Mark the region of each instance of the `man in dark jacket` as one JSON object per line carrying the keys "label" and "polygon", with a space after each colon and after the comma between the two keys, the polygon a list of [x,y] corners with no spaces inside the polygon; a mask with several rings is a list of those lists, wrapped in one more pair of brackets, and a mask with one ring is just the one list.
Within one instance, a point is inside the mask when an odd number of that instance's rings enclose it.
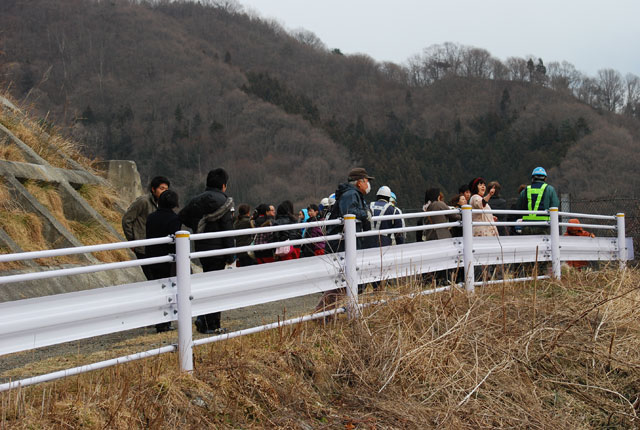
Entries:
{"label": "man in dark jacket", "polygon": [[[369,231],[371,228],[371,213],[364,196],[370,192],[371,188],[370,180],[376,179],[367,174],[365,168],[354,168],[349,173],[348,178],[348,182],[340,184],[335,194],[335,203],[332,208],[330,219],[335,219],[340,218],[347,214],[355,215],[357,223],[356,226],[356,231]],[[344,243],[333,241],[329,243],[329,248],[335,252],[344,251]],[[364,248],[367,241],[362,241],[358,238],[358,248]],[[340,230],[342,226],[334,226],[330,234],[334,234]]]}
{"label": "man in dark jacket", "polygon": [[[195,233],[213,232],[233,230],[233,200],[225,194],[229,177],[225,169],[219,168],[210,171],[207,177],[206,190],[192,199],[178,214],[181,221]],[[209,334],[221,332],[220,323],[221,313],[218,312],[201,316],[196,319],[196,326],[199,332]],[[195,241],[195,251],[201,251],[214,250],[234,247],[234,237],[226,237]],[[200,258],[204,272],[224,269],[226,265],[233,263],[233,255]]]}
{"label": "man in dark jacket", "polygon": [[[158,206],[157,202],[161,194],[170,188],[170,182],[165,176],[156,176],[151,181],[149,187],[149,193],[138,197],[129,207],[122,218],[122,227],[125,237],[130,241],[135,240],[139,240],[147,238],[145,228],[148,215],[155,211]],[[139,259],[145,258],[145,247],[137,247],[133,249],[136,256]],[[149,279],[150,274],[147,266],[142,266],[143,274]]]}

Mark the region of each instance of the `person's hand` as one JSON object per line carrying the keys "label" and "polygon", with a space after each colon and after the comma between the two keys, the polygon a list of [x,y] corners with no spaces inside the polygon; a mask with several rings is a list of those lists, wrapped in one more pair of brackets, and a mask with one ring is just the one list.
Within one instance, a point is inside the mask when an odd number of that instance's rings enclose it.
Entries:
{"label": "person's hand", "polygon": [[490,197],[494,195],[495,193],[495,187],[492,187],[489,191],[489,195]]}
{"label": "person's hand", "polygon": [[494,223],[495,222],[499,221],[497,220],[499,219],[495,216],[493,216]]}

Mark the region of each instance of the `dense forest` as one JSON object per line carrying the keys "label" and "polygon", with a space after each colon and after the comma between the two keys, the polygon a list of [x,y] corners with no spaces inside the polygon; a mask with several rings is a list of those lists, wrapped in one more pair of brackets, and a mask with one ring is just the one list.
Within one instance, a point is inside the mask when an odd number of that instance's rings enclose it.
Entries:
{"label": "dense forest", "polygon": [[640,140],[640,78],[606,68],[595,77],[587,77],[566,62],[545,62],[538,57],[497,59],[484,49],[450,43],[431,45],[402,64],[380,63],[365,55],[343,55],[338,47],[327,48],[314,34],[303,30],[288,32],[278,24],[246,12],[234,1],[160,2],[65,0],[3,0],[0,4],[0,81],[17,98],[31,104],[44,120],[56,125],[83,144],[87,155],[107,159],[134,159],[145,181],[157,174],[168,175],[185,199],[202,189],[207,170],[223,165],[231,174],[229,190],[237,202],[276,202],[289,198],[298,205],[316,201],[332,192],[352,165],[362,165],[377,178],[374,188],[385,183],[397,193],[402,208],[420,208],[426,187],[440,186],[448,195],[477,175],[502,182],[506,197],[513,196],[519,184],[527,181],[532,168],[542,164],[550,173],[549,182],[579,197],[632,196],[640,183],[634,172]]}

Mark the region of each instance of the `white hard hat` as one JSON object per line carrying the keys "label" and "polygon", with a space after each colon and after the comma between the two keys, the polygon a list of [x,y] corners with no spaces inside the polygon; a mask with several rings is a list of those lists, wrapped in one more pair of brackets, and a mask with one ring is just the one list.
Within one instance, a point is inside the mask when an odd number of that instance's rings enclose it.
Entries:
{"label": "white hard hat", "polygon": [[389,198],[391,197],[391,191],[389,187],[387,186],[381,186],[378,190],[376,194],[376,196],[383,196]]}
{"label": "white hard hat", "polygon": [[327,207],[329,204],[329,199],[326,197],[324,198],[320,201],[320,205],[324,207]]}
{"label": "white hard hat", "polygon": [[335,199],[335,193],[331,194],[328,198],[328,203],[329,205],[333,205],[334,204],[336,200]]}

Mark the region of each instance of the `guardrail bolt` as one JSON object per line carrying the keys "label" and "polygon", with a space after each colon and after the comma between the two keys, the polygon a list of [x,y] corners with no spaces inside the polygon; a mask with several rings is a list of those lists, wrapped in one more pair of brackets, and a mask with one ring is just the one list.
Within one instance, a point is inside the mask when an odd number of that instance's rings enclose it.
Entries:
{"label": "guardrail bolt", "polygon": [[189,300],[193,300],[194,299],[193,295],[190,295],[189,298]]}
{"label": "guardrail bolt", "polygon": [[170,296],[168,299],[168,302],[172,302],[173,300]]}

